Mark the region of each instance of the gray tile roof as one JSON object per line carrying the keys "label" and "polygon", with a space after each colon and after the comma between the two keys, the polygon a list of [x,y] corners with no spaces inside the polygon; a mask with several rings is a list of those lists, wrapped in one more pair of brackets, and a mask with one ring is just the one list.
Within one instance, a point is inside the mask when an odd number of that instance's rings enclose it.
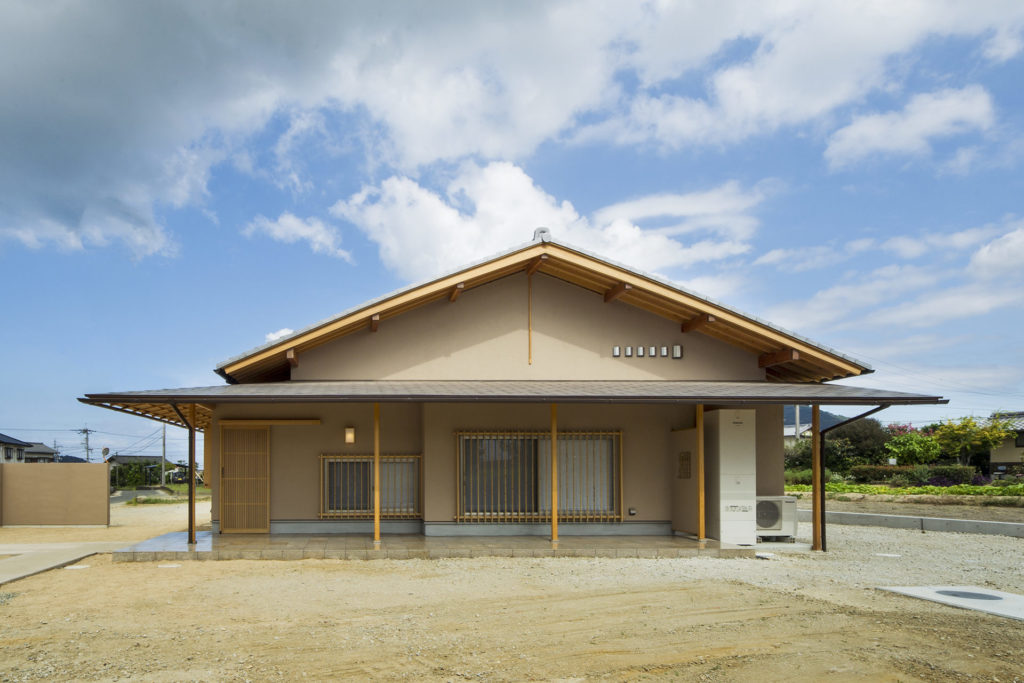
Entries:
{"label": "gray tile roof", "polygon": [[743,404],[754,403],[783,404],[796,402],[838,405],[933,404],[947,402],[940,397],[834,384],[719,381],[597,381],[548,380],[542,381],[514,380],[350,380],[346,381],[298,381],[227,385],[86,395],[81,402],[95,404],[167,403],[172,402],[197,403],[286,402],[447,402],[468,401],[513,402],[692,403]]}
{"label": "gray tile roof", "polygon": [[0,443],[14,446],[31,447],[33,444],[26,442],[20,440],[0,433]]}

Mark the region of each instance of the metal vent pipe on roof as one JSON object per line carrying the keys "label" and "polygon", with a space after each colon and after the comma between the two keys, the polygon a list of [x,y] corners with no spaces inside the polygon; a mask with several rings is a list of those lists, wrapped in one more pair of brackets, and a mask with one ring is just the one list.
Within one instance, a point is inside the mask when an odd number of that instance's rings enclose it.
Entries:
{"label": "metal vent pipe on roof", "polygon": [[535,229],[533,237],[533,241],[547,242],[551,241],[551,232],[549,228],[543,227],[539,227]]}

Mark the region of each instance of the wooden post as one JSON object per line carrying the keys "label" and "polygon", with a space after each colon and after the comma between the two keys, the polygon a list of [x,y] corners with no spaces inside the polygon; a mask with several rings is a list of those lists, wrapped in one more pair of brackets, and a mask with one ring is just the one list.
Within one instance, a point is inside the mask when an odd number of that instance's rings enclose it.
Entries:
{"label": "wooden post", "polygon": [[374,549],[379,549],[381,541],[380,536],[380,427],[380,408],[379,403],[374,403],[374,478],[373,482],[374,488]]}
{"label": "wooden post", "polygon": [[558,454],[557,431],[557,404],[551,403],[551,540],[553,548],[557,548],[558,544]]}
{"label": "wooden post", "polygon": [[195,434],[196,414],[195,404],[190,404],[189,414],[188,437],[189,473],[188,504],[188,544],[193,545],[196,543],[195,504]]}
{"label": "wooden post", "polygon": [[699,403],[696,407],[696,445],[697,455],[696,473],[698,488],[697,502],[698,506],[698,540],[706,540],[705,480],[705,442],[704,419],[704,405]]}
{"label": "wooden post", "polygon": [[823,523],[822,506],[822,500],[824,496],[822,475],[823,471],[820,426],[820,406],[815,403],[812,407],[812,502],[812,551],[822,551],[822,527]]}

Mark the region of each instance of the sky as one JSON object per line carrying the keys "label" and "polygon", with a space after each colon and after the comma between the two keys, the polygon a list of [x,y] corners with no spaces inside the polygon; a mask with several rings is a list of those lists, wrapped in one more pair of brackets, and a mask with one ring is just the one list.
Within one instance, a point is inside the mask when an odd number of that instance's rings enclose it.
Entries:
{"label": "sky", "polygon": [[[77,403],[84,393],[221,384],[212,368],[229,357],[382,294],[529,241],[538,225],[550,228],[555,238],[655,274],[872,364],[876,373],[844,383],[946,396],[949,406],[887,409],[879,419],[922,424],[956,416],[1024,409],[1024,172],[1024,4],[1018,0],[962,2],[529,2],[363,3],[10,1],[0,4],[0,291],[3,316],[0,432],[84,455],[79,429],[92,428],[91,446],[119,452],[159,453],[159,424]],[[185,457],[185,433],[168,428],[168,458]]]}

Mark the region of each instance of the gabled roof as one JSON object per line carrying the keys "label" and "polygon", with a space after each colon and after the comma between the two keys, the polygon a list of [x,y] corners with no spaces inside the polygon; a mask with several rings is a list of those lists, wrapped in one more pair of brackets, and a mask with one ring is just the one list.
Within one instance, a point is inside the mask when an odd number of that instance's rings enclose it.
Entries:
{"label": "gabled roof", "polygon": [[759,355],[769,380],[791,382],[819,382],[873,372],[868,365],[808,339],[653,276],[607,260],[582,250],[545,237],[439,278],[400,290],[366,303],[221,363],[215,370],[230,383],[270,382],[289,379],[289,359],[320,345],[358,331],[385,324],[386,320],[446,297],[452,301],[475,288],[519,272],[542,273],[594,292],[608,301],[614,299],[678,323],[683,333],[707,335]]}

